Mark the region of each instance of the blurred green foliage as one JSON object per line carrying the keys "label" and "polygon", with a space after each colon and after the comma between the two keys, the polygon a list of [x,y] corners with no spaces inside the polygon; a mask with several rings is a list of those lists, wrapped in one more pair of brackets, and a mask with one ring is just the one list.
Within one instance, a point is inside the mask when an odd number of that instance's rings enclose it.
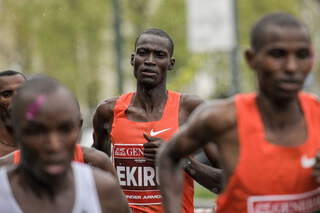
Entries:
{"label": "blurred green foliage", "polygon": [[[70,87],[77,95],[81,104],[93,109],[99,101],[100,95],[104,94],[103,87],[106,81],[115,87],[115,69],[114,62],[115,52],[114,48],[113,17],[112,2],[104,0],[64,0],[60,1],[54,0],[0,0],[0,9],[2,13],[0,25],[6,31],[6,35],[10,35],[7,42],[12,43],[10,51],[15,53],[15,57],[7,57],[10,61],[14,60],[21,65],[23,71],[29,74],[34,73],[46,73],[57,78]],[[187,89],[193,82],[199,70],[205,70],[212,74],[212,79],[217,85],[211,96],[218,96],[222,94],[226,94],[229,89],[229,54],[224,52],[216,52],[199,54],[191,53],[187,47],[186,0],[118,0],[121,8],[122,31],[124,39],[123,43],[125,75],[127,82],[134,82],[129,61],[130,55],[133,50],[135,40],[137,35],[146,28],[151,27],[162,28],[170,34],[175,42],[175,53],[176,63],[175,70],[169,74],[169,88],[182,91]],[[250,28],[257,19],[266,13],[278,11],[286,11],[300,16],[305,1],[295,0],[270,0],[266,1],[248,0],[237,0],[238,14],[239,44],[240,50],[239,54],[241,75],[241,91],[248,91],[254,88],[254,77],[253,72],[249,70],[244,61],[242,55],[243,51],[248,47]],[[5,55],[6,50],[0,50]]]}

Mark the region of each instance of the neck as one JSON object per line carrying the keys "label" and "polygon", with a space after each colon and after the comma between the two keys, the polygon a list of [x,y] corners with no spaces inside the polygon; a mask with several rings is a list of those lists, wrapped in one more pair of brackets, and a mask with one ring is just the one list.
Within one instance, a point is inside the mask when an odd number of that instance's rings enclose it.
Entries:
{"label": "neck", "polygon": [[269,126],[277,128],[289,124],[293,124],[295,123],[303,117],[303,115],[302,111],[300,107],[298,96],[296,98],[283,100],[278,100],[272,99],[264,94],[260,93],[257,98],[257,104],[261,114],[262,114],[263,121]]}
{"label": "neck", "polygon": [[139,106],[145,109],[145,111],[152,111],[156,108],[157,109],[163,107],[163,106],[166,102],[167,98],[167,91],[166,86],[162,84],[156,87],[146,87],[138,84],[136,94],[133,101],[133,105],[138,106]]}
{"label": "neck", "polygon": [[70,170],[64,174],[58,176],[52,177],[47,177],[39,178],[34,172],[20,164],[17,168],[16,170],[16,174],[17,174],[19,178],[19,182],[25,189],[29,189],[30,190],[39,197],[49,197],[49,199],[54,200],[59,194],[61,192],[71,185],[72,181],[72,169],[68,169]]}

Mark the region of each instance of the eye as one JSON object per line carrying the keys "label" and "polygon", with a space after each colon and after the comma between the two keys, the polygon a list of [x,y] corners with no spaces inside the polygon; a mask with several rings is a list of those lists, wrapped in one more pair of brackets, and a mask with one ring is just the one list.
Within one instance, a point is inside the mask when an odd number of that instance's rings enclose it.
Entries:
{"label": "eye", "polygon": [[5,98],[11,97],[13,95],[13,91],[11,90],[8,90],[1,92],[1,96]]}
{"label": "eye", "polygon": [[286,55],[286,51],[285,51],[282,49],[272,49],[268,51],[268,55],[269,55],[274,58],[280,58],[285,56]]}
{"label": "eye", "polygon": [[167,56],[166,52],[162,51],[156,51],[155,54],[157,57],[162,58],[166,57]]}
{"label": "eye", "polygon": [[296,52],[296,57],[300,59],[302,59],[309,58],[311,54],[309,49],[301,49]]}
{"label": "eye", "polygon": [[66,123],[61,125],[60,125],[58,129],[58,131],[62,133],[63,134],[67,134],[74,130],[75,126],[75,125],[70,123]]}
{"label": "eye", "polygon": [[39,125],[30,125],[28,126],[23,129],[23,133],[28,136],[32,136],[44,134],[46,133],[46,129],[43,127]]}
{"label": "eye", "polygon": [[142,56],[146,55],[147,54],[147,50],[143,49],[138,49],[137,51],[137,55]]}

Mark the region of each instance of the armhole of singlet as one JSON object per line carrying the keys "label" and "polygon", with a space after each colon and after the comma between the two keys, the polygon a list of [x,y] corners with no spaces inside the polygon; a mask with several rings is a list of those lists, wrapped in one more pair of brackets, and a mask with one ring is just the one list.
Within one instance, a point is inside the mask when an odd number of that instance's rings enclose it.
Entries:
{"label": "armhole of singlet", "polygon": [[80,144],[76,144],[74,156],[74,161],[82,163],[86,163],[84,161],[84,156],[82,148],[81,148]]}
{"label": "armhole of singlet", "polygon": [[239,120],[242,116],[239,115],[242,113],[243,113],[242,108],[243,103],[242,99],[244,98],[243,95],[244,94],[239,94],[234,97],[234,101],[236,113],[237,131],[237,133],[238,141],[237,141],[239,149],[238,157],[238,161],[236,166],[235,167],[233,172],[229,178],[228,182],[229,183],[225,185],[225,190],[219,195],[220,199],[218,200],[225,200],[228,195],[233,188],[235,187],[236,179],[238,177],[238,173],[239,173],[242,156],[241,149],[242,144],[240,138]]}

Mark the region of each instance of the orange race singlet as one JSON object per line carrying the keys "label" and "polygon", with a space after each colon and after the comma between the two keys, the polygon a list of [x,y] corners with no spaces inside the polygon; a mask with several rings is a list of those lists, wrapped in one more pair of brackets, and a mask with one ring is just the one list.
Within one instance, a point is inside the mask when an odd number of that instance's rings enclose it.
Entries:
{"label": "orange race singlet", "polygon": [[218,205],[217,212],[226,213],[232,213],[236,212],[243,213],[308,213],[320,209],[320,189],[316,183],[315,179],[312,175],[312,167],[315,162],[315,158],[316,152],[320,150],[320,104],[315,97],[304,93],[299,93],[299,99],[306,123],[307,127],[307,139],[302,145],[294,146],[284,146],[272,144],[265,139],[265,133],[264,128],[256,102],[256,94],[245,94],[236,96],[235,102],[237,113],[237,123],[240,153],[238,163],[233,175],[230,178],[225,190],[218,200]]}
{"label": "orange race singlet", "polygon": [[[84,157],[82,149],[80,145],[78,144],[76,144],[75,148],[74,157],[73,161],[80,162],[80,163],[84,163]],[[21,156],[20,150],[17,150],[13,152],[13,163],[15,164],[19,164]]]}
{"label": "orange race singlet", "polygon": [[[157,169],[152,162],[146,162],[143,153],[143,144],[147,142],[143,135],[145,133],[153,137],[161,137],[164,141],[168,141],[173,134],[179,129],[179,120],[180,94],[172,91],[168,91],[168,98],[161,119],[157,121],[145,122],[136,122],[127,119],[125,112],[131,102],[134,93],[124,94],[118,99],[114,108],[114,118],[111,131],[112,151],[112,158],[116,169],[120,184],[128,200],[130,207],[134,213],[159,213],[163,212],[160,192],[159,187],[159,181],[157,175]],[[194,193],[193,188],[193,181],[189,175],[185,174],[184,190],[183,195],[183,213],[194,213],[193,198]]]}

